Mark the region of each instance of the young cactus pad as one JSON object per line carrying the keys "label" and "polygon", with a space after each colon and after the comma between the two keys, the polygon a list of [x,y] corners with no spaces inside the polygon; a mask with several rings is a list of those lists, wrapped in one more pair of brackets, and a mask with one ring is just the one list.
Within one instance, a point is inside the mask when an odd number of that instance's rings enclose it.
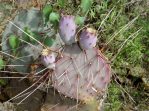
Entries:
{"label": "young cactus pad", "polygon": [[41,58],[41,62],[47,67],[49,68],[53,68],[51,69],[55,68],[55,64],[54,61],[55,63],[55,58],[56,58],[53,52],[51,52],[47,49],[43,49]]}
{"label": "young cactus pad", "polygon": [[79,40],[79,43],[82,49],[87,50],[92,48],[96,46],[97,39],[97,35],[96,30],[95,30],[91,28],[86,28],[88,29],[84,29],[81,33]]}
{"label": "young cactus pad", "polygon": [[59,33],[61,38],[65,44],[69,45],[75,42],[75,38],[76,30],[77,27],[75,23],[75,17],[74,16],[66,15],[67,16],[62,16],[60,20],[59,27]]}
{"label": "young cactus pad", "polygon": [[84,51],[83,51],[79,48],[78,44],[73,44],[70,46],[65,46],[61,59],[59,59],[56,63],[56,67],[52,77],[53,85],[53,87],[66,96],[77,99],[77,100],[86,101],[90,100],[91,99],[96,99],[99,97],[97,96],[102,96],[105,92],[107,85],[108,84],[110,80],[111,72],[110,65],[106,62],[108,62],[98,49],[94,48],[90,50]]}

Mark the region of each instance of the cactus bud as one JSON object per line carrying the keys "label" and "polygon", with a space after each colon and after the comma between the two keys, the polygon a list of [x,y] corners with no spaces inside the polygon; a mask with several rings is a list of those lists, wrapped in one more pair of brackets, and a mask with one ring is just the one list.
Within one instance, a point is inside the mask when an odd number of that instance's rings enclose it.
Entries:
{"label": "cactus bud", "polygon": [[97,34],[96,30],[95,30],[91,28],[86,28],[88,29],[83,30],[81,33],[79,40],[80,47],[85,50],[91,49],[92,48],[96,46],[97,38]]}
{"label": "cactus bud", "polygon": [[54,69],[55,67],[55,62],[54,64],[55,60],[55,56],[54,53],[51,52],[47,49],[43,49],[41,59],[42,63],[47,67],[51,69]]}

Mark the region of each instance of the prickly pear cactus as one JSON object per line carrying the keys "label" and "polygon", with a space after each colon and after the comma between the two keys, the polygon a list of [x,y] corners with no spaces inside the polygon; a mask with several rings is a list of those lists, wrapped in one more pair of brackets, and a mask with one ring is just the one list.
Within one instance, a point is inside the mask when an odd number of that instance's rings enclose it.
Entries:
{"label": "prickly pear cactus", "polygon": [[[74,111],[78,110],[81,111],[97,111],[102,108],[100,108],[101,99],[106,93],[107,86],[110,80],[111,73],[111,69],[106,58],[96,47],[97,37],[97,33],[95,29],[89,28],[85,29],[81,31],[80,35],[77,35],[77,26],[75,21],[75,17],[72,15],[63,15],[59,20],[59,14],[54,12],[51,7],[50,11],[46,8],[43,12],[35,8],[28,10],[24,10],[15,17],[14,21],[8,24],[2,38],[2,52],[7,55],[7,59],[11,57],[9,64],[13,66],[16,71],[21,73],[25,72],[26,73],[31,73],[30,69],[32,64],[36,63],[37,61],[45,68],[44,72],[42,67],[38,67],[38,73],[42,72],[43,75],[46,68],[51,76],[48,78],[50,82],[49,84],[61,94],[74,100],[75,100],[76,104],[81,103],[81,106],[77,107]],[[53,111],[58,111],[63,108],[66,111],[67,107],[69,107],[69,104],[62,105],[54,108],[58,110],[50,110]],[[76,40],[76,36],[80,36],[77,42]],[[59,24],[57,30],[55,25]],[[42,16],[46,13],[45,15],[46,19]],[[9,39],[13,34],[13,38]],[[86,104],[85,107],[82,102]],[[52,38],[54,35],[54,39]]]}
{"label": "prickly pear cactus", "polygon": [[84,101],[86,101],[93,98],[94,99],[98,97],[99,96],[104,94],[108,84],[110,80],[110,65],[109,65],[107,60],[98,49],[95,48],[90,50],[82,51],[77,44],[74,44],[70,46],[65,46],[61,59],[56,62],[56,67],[52,77],[53,83],[54,88],[55,88],[60,92],[69,97]]}
{"label": "prickly pear cactus", "polygon": [[[42,45],[37,43],[34,39],[36,39],[39,41],[45,40],[44,39],[44,37],[42,35],[40,36],[40,33],[42,33],[48,28],[50,28],[50,26],[48,26],[44,27],[44,23],[42,14],[40,10],[36,8],[33,8],[29,10],[23,10],[15,17],[13,22],[9,22],[9,23],[6,27],[4,34],[3,32],[2,43],[3,43],[2,47],[2,51],[8,54],[15,56],[10,60],[10,64],[15,66],[13,66],[15,70],[21,73],[29,73],[30,71],[30,66],[33,62],[33,61],[37,59],[41,53],[42,49],[43,49]],[[9,41],[9,37],[13,34],[14,35],[15,33],[16,37],[18,37],[21,42],[21,43],[17,49],[17,53],[15,54],[12,53],[12,50],[8,42]],[[52,33],[48,32],[46,36],[51,36],[50,34]],[[31,32],[35,32],[33,33],[29,33],[28,30],[28,28]],[[37,35],[40,37],[36,38],[36,34]],[[31,36],[33,37],[31,38],[30,36]],[[8,57],[10,57],[9,55]],[[32,44],[33,43],[35,44]]]}

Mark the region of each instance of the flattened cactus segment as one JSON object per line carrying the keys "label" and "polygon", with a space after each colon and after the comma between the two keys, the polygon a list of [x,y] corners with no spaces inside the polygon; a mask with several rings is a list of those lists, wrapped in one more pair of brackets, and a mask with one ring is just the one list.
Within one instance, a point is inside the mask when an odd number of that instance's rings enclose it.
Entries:
{"label": "flattened cactus segment", "polygon": [[54,88],[58,90],[61,93],[69,97],[77,99],[77,100],[86,101],[93,99],[95,99],[100,96],[102,96],[105,92],[108,84],[110,80],[111,72],[110,66],[107,62],[107,60],[101,53],[98,49],[94,48],[92,50],[82,51],[77,44],[73,44],[70,46],[65,46],[62,58],[56,62],[56,67],[52,77],[53,84]]}
{"label": "flattened cactus segment", "polygon": [[88,29],[84,29],[81,33],[80,37],[79,38],[79,42],[82,49],[87,50],[92,48],[96,46],[97,38],[97,34],[96,30],[95,30],[91,28],[86,28]]}
{"label": "flattened cactus segment", "polygon": [[76,30],[77,26],[75,22],[75,17],[70,15],[64,15],[66,16],[62,16],[59,23],[59,33],[61,38],[65,44],[69,45],[73,43],[75,43],[75,38]]}
{"label": "flattened cactus segment", "polygon": [[[10,45],[10,39],[11,41],[11,43],[15,41],[11,39],[8,38],[12,36],[10,35],[16,35],[17,38],[14,40],[19,40],[21,42],[18,47],[14,46],[13,45],[13,48],[18,48],[17,50],[17,54],[14,56],[18,56],[16,58],[9,59],[11,65],[20,65],[19,67],[17,66],[12,67],[15,68],[13,69],[21,73],[27,73],[29,72],[29,68],[30,64],[32,64],[34,60],[38,58],[41,53],[42,49],[42,46],[38,44],[32,44],[35,46],[29,45],[31,44],[25,43],[28,42],[30,42],[31,38],[29,38],[24,32],[26,32],[26,26],[31,32],[35,32],[40,33],[44,31],[44,23],[41,11],[40,10],[35,8],[32,8],[28,10],[23,10],[19,12],[19,13],[14,19],[14,20],[7,25],[2,37],[2,51],[10,55],[15,55],[12,52],[12,44]],[[24,42],[21,40],[27,41],[26,42]],[[28,37],[27,40],[26,39],[25,37]],[[9,58],[10,58],[10,56],[8,56]],[[19,58],[21,59],[16,59]],[[13,44],[14,45],[14,42]]]}

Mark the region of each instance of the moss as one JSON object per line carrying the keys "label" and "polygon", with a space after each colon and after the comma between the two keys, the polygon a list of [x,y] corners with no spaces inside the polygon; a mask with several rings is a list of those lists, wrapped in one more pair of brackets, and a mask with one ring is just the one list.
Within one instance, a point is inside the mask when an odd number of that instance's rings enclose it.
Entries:
{"label": "moss", "polygon": [[121,98],[120,100],[121,95],[121,91],[117,85],[113,83],[113,84],[110,85],[108,95],[107,102],[108,100],[107,104],[108,103],[105,108],[105,111],[119,111],[123,106],[122,107],[123,104]]}

